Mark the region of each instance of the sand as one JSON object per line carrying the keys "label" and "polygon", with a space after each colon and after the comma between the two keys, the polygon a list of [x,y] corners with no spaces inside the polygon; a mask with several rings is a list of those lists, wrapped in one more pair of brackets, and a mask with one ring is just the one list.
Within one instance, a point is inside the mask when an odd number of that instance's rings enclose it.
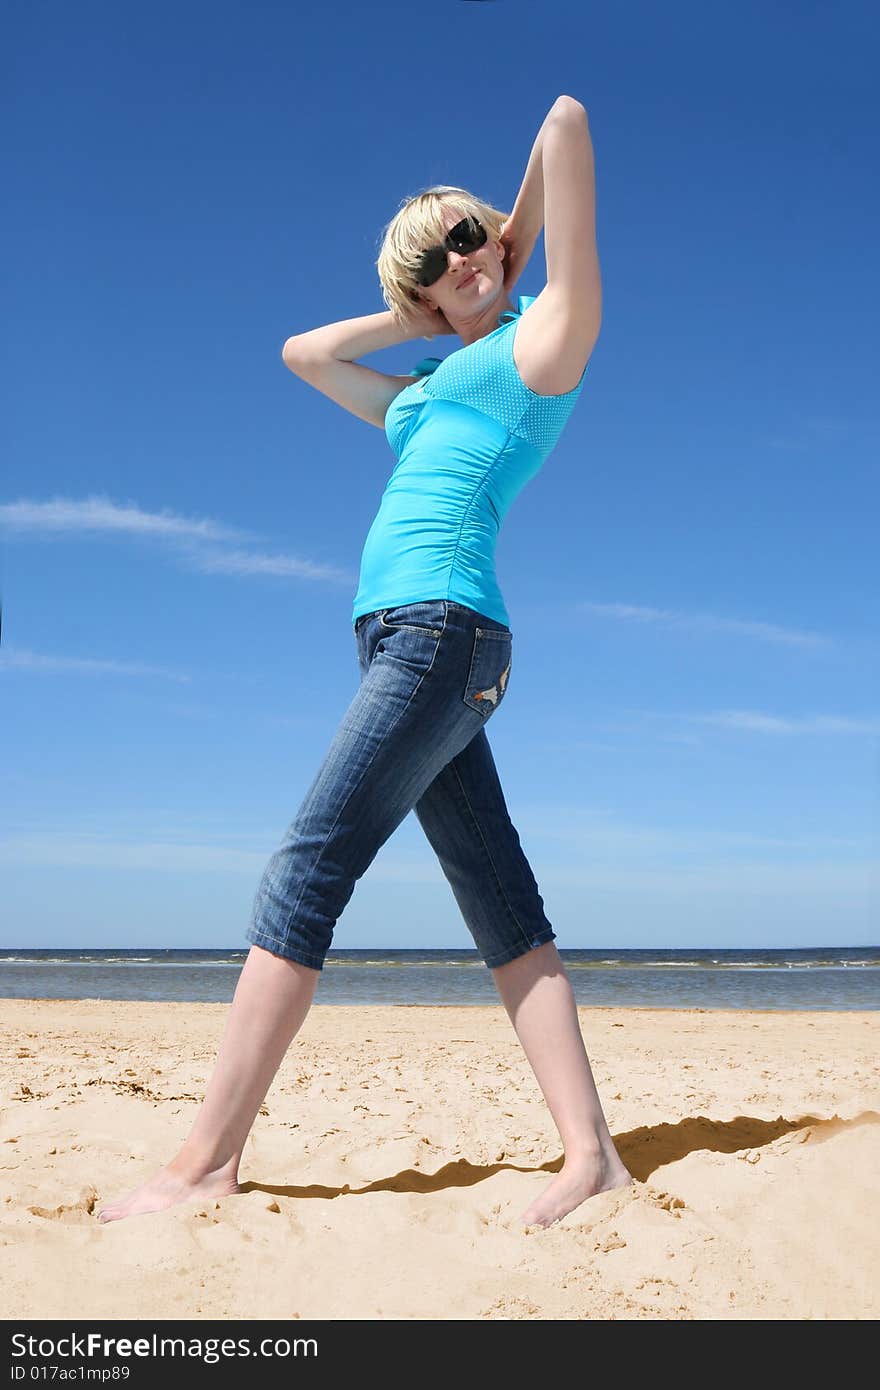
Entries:
{"label": "sand", "polygon": [[96,1220],[97,1207],[130,1191],[172,1156],[192,1126],[228,1015],[228,1004],[8,1000],[0,1002],[3,1107],[0,1122],[0,1243],[11,1248],[4,1265],[0,1315],[7,1319],[719,1319],[871,1319],[880,1313],[878,1013],[624,1008],[580,1008],[584,1035],[612,1134],[636,1184],[594,1197],[549,1229],[524,1231],[520,1214],[562,1163],[558,1134],[502,1007],[314,1006],[273,1083],[244,1152],[241,1195],[104,1225]]}

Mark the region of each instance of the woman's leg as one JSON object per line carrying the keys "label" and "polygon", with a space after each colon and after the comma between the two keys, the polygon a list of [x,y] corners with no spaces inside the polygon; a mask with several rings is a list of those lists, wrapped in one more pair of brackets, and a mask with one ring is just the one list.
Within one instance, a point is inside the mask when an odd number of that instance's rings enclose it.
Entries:
{"label": "woman's leg", "polygon": [[548,1225],[597,1192],[628,1184],[632,1178],[617,1154],[604,1116],[580,1030],[572,987],[556,948],[539,889],[509,815],[487,735],[484,729],[442,770],[415,807],[416,814],[439,859],[482,958],[492,970],[495,983],[557,1125],[565,1152],[564,1166],[543,1194],[522,1213],[526,1224]]}
{"label": "woman's leg", "polygon": [[244,1144],[266,1092],[292,1040],[301,1026],[311,1005],[320,972],[253,945],[239,978],[217,1060],[204,1100],[192,1130],[177,1156],[151,1179],[122,1200],[103,1207],[97,1215],[101,1223],[161,1210],[183,1201],[227,1195],[238,1191],[238,1171]]}
{"label": "woman's leg", "polygon": [[554,1119],[564,1148],[564,1165],[546,1189],[521,1213],[524,1224],[548,1226],[598,1192],[631,1184],[632,1178],[617,1152],[604,1115],[581,1032],[573,990],[554,943],[549,942],[492,971],[496,986]]}
{"label": "woman's leg", "polygon": [[253,945],[239,980],[215,1070],[192,1131],[176,1158],[129,1197],[100,1209],[99,1220],[106,1221],[163,1209],[179,1202],[236,1192],[242,1150],[263,1098],[287,1050],[308,1012],[336,923],[362,874],[447,761],[463,748],[481,726],[483,715],[463,698],[488,685],[509,657],[509,631],[487,634],[474,644],[478,616],[441,600],[389,610],[361,627],[359,648],[362,682],[278,851],[270,859],[255,897],[253,921],[246,934]]}

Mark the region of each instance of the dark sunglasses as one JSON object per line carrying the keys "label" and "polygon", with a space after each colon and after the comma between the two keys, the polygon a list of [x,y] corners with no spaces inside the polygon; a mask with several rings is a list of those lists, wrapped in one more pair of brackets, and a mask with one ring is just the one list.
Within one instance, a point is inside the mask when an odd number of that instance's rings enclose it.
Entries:
{"label": "dark sunglasses", "polygon": [[447,252],[451,250],[463,255],[471,253],[484,245],[487,241],[487,232],[476,218],[466,217],[452,228],[447,235],[443,244],[432,247],[423,253],[415,276],[418,284],[423,287],[430,287],[444,274],[448,267]]}

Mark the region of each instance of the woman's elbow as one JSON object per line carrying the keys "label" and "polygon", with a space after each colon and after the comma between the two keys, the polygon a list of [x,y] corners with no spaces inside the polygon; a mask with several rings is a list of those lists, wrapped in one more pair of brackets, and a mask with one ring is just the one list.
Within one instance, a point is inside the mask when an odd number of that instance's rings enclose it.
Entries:
{"label": "woman's elbow", "polygon": [[557,112],[574,112],[582,114],[585,118],[587,114],[585,106],[577,99],[569,95],[563,94],[558,97],[552,109]]}
{"label": "woman's elbow", "polygon": [[284,343],[281,354],[282,360],[287,368],[292,368],[296,362],[298,357],[298,347],[299,339],[295,336],[290,336]]}

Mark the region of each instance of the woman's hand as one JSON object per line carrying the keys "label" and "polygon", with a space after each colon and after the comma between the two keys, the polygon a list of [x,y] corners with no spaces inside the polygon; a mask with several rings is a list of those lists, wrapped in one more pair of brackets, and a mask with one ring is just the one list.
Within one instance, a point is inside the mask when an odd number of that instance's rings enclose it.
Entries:
{"label": "woman's hand", "polygon": [[450,325],[444,313],[439,309],[420,298],[413,301],[410,310],[407,314],[406,323],[407,330],[411,330],[411,336],[431,337],[441,335],[455,334],[456,330]]}
{"label": "woman's hand", "polygon": [[505,249],[505,254],[502,262],[504,287],[509,293],[517,278],[517,255],[515,237],[515,230],[509,217],[502,226],[498,241]]}
{"label": "woman's hand", "polygon": [[503,225],[498,240],[505,249],[505,255],[502,263],[504,287],[508,295],[525,268],[532,253],[542,226],[543,216],[535,212],[527,226],[524,219],[518,219],[512,214]]}

